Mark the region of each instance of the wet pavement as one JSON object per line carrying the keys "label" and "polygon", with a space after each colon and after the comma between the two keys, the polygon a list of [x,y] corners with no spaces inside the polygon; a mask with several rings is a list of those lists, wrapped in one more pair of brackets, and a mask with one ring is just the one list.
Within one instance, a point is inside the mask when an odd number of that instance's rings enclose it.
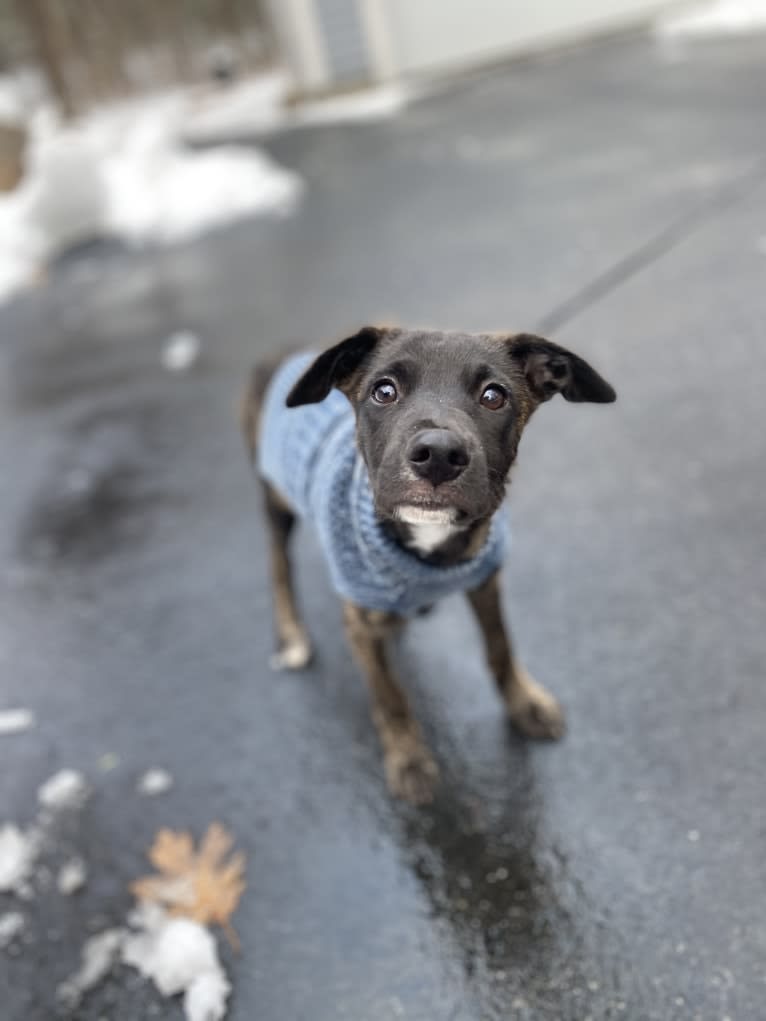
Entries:
{"label": "wet pavement", "polygon": [[[1,739],[0,819],[31,823],[37,786],[61,766],[82,769],[94,788],[92,800],[59,842],[88,860],[91,882],[74,898],[44,895],[24,906],[28,930],[15,954],[0,952],[3,1021],[52,1018],[54,986],[74,970],[84,936],[123,919],[147,847],[161,825],[202,831],[215,818],[228,825],[249,857],[249,889],[235,918],[243,952],[224,952],[233,983],[232,1021],[451,1021],[761,1019],[766,991],[766,882],[763,485],[766,288],[765,38],[668,52],[639,37],[583,48],[460,81],[389,122],[313,129],[269,139],[267,148],[308,180],[305,204],[290,220],[255,220],[162,255],[90,254],[62,266],[43,287],[0,309],[0,705],[33,708],[37,729]],[[435,806],[417,811],[390,803],[365,695],[340,638],[340,617],[310,533],[299,536],[299,589],[319,656],[313,669],[291,676],[270,674],[271,626],[259,508],[234,423],[238,387],[253,356],[297,340],[316,345],[381,318],[446,328],[555,329],[554,337],[591,359],[619,391],[611,408],[548,404],[525,435],[512,492],[514,544],[504,581],[510,618],[528,667],[566,704],[571,732],[559,746],[529,746],[508,733],[465,604],[455,598],[412,626],[400,650],[401,669],[444,778]],[[76,1013],[86,1021],[182,1016],[131,973],[117,972]],[[203,357],[191,373],[172,375],[160,366],[163,339],[187,327],[203,337]],[[174,774],[173,791],[150,801],[135,794],[136,779],[152,765]]]}

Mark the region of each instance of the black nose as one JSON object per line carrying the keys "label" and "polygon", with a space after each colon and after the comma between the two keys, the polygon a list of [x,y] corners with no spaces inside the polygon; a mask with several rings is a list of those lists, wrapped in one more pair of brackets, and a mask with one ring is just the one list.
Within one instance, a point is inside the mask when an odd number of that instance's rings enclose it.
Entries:
{"label": "black nose", "polygon": [[458,477],[469,463],[470,457],[465,443],[452,432],[446,429],[429,429],[419,433],[413,438],[408,453],[408,459],[413,470],[421,477],[431,482],[434,487]]}

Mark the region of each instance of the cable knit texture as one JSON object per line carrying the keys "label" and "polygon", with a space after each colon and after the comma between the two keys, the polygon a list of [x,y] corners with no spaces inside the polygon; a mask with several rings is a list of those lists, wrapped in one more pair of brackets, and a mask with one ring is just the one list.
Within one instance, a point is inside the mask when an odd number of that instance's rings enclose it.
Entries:
{"label": "cable knit texture", "polygon": [[450,594],[477,587],[494,573],[502,563],[508,537],[505,503],[494,516],[486,543],[474,558],[446,567],[429,565],[394,541],[383,529],[377,517],[367,470],[356,446],[354,413],[346,397],[334,389],[323,402],[288,409],[284,403],[290,390],[316,356],[310,353],[290,357],[275,373],[266,395],[260,432],[259,469],[262,476],[275,487],[300,517],[308,519],[317,531],[328,565],[333,586],[338,595],[367,609],[388,611],[408,616]]}

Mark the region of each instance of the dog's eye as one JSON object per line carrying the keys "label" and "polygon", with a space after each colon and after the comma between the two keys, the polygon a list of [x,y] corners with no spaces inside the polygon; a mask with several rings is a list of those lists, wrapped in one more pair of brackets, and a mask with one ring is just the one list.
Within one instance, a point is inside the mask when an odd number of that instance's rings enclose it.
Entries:
{"label": "dog's eye", "polygon": [[376,383],[372,391],[372,397],[375,402],[382,405],[390,404],[396,401],[398,395],[395,385],[389,380],[383,380]]}
{"label": "dog's eye", "polygon": [[480,399],[480,404],[490,410],[499,410],[507,403],[507,395],[504,389],[498,385],[491,384],[483,389]]}

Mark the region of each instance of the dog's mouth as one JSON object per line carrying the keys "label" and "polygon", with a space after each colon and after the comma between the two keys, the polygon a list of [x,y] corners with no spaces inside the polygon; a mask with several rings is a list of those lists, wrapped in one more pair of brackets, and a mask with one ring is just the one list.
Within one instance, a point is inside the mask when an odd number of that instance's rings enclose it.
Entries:
{"label": "dog's mouth", "polygon": [[420,502],[416,503],[400,503],[393,509],[393,520],[412,525],[428,524],[433,525],[455,525],[461,523],[467,516],[464,512],[453,506],[431,502]]}
{"label": "dog's mouth", "polygon": [[463,528],[482,518],[486,512],[485,506],[474,499],[475,493],[466,491],[464,487],[448,484],[436,487],[419,481],[409,481],[405,484],[381,485],[379,480],[375,490],[375,503],[378,516],[385,520],[412,525],[446,525]]}

